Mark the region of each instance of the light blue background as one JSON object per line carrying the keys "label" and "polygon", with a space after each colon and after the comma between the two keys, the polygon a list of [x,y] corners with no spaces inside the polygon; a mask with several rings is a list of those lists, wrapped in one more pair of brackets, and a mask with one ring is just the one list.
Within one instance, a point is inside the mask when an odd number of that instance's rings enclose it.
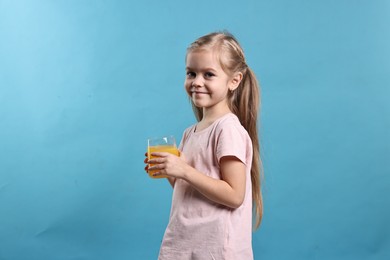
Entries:
{"label": "light blue background", "polygon": [[214,30],[227,29],[237,36],[246,52],[248,62],[258,76],[262,86],[261,141],[265,173],[264,190],[265,216],[260,230],[253,234],[255,259],[390,259],[390,76],[390,1],[354,1],[350,0],[308,1],[237,1],[227,0],[173,1],[32,1],[0,0],[0,260],[85,259],[156,259],[170,209],[171,189],[165,180],[152,180],[145,175],[143,161],[147,137],[172,133],[179,140],[185,127],[195,122],[189,102],[183,89],[185,48],[196,38]]}

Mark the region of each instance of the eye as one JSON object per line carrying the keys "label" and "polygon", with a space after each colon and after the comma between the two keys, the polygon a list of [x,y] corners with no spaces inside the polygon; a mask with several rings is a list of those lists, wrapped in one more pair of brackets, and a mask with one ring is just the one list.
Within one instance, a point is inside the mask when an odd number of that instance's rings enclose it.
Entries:
{"label": "eye", "polygon": [[204,74],[206,78],[210,78],[215,76],[215,74],[211,72],[207,72]]}
{"label": "eye", "polygon": [[191,71],[187,71],[186,76],[187,74],[187,78],[195,78],[196,76],[196,74],[195,73]]}

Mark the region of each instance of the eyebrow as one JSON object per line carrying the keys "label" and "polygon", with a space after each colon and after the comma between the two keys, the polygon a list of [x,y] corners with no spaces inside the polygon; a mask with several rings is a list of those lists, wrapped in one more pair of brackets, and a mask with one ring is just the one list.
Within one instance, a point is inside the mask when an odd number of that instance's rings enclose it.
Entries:
{"label": "eyebrow", "polygon": [[[216,72],[218,71],[213,68],[208,67],[204,69],[201,70],[204,71],[211,71]],[[186,67],[186,70],[193,71],[194,69],[190,67]]]}

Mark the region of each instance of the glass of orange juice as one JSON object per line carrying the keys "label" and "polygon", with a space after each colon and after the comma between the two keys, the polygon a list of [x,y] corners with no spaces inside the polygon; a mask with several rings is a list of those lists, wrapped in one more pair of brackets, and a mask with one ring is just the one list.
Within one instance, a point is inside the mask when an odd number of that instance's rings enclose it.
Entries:
{"label": "glass of orange juice", "polygon": [[[165,137],[149,138],[148,141],[148,158],[149,160],[155,158],[155,156],[151,156],[151,153],[156,152],[166,152],[179,156],[179,152],[177,148],[176,143],[174,136],[163,136]],[[151,175],[159,170],[148,170],[148,173],[151,178],[165,178],[169,176],[163,175],[155,176]],[[153,166],[153,164],[149,164],[149,167]]]}

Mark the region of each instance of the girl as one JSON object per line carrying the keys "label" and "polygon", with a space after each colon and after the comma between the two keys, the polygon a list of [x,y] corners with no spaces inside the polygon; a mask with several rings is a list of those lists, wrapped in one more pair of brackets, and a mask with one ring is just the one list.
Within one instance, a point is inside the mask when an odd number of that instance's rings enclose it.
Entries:
{"label": "girl", "polygon": [[252,212],[255,217],[255,228],[259,226],[262,216],[262,197],[260,187],[260,178],[261,162],[259,156],[259,145],[257,131],[257,119],[259,104],[259,87],[255,75],[246,63],[243,51],[236,39],[227,32],[207,34],[194,42],[187,48],[185,89],[190,98],[198,123],[186,129],[179,146],[181,153],[180,157],[167,153],[152,153],[159,158],[149,160],[145,159],[146,164],[156,164],[148,169],[159,171],[154,175],[165,174],[174,189],[170,219],[161,244],[159,260],[216,259],[248,260],[253,259],[252,246]]}

